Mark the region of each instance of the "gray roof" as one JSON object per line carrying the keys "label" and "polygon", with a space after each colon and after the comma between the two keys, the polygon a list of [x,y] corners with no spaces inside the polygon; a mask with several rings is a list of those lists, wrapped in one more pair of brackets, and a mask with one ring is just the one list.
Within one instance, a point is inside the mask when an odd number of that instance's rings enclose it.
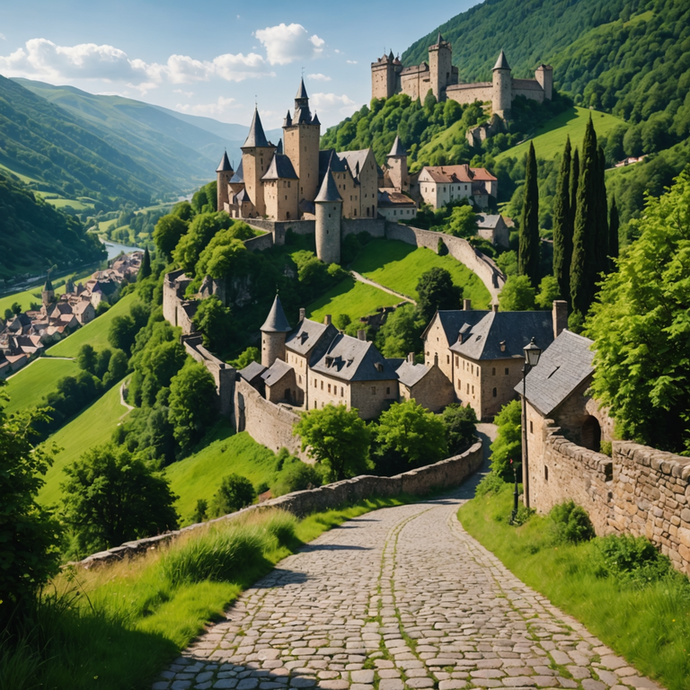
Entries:
{"label": "gray roof", "polygon": [[403,146],[398,135],[396,135],[394,142],[390,151],[387,157],[403,157],[407,155],[406,151]]}
{"label": "gray roof", "polygon": [[277,383],[287,374],[291,371],[293,371],[293,367],[280,359],[276,359],[272,365],[261,374],[262,377],[265,383],[269,387]]}
{"label": "gray roof", "polygon": [[291,161],[287,155],[276,152],[273,157],[268,169],[262,179],[263,180],[292,179],[298,179]]}
{"label": "gray roof", "polygon": [[319,358],[323,355],[330,344],[338,334],[338,330],[331,324],[318,323],[309,319],[304,319],[298,325],[294,332],[289,335],[286,342],[286,348],[294,352],[303,356],[307,356],[311,353],[313,357]]}
{"label": "gray roof", "polygon": [[277,148],[276,149],[276,153],[280,154],[284,154],[283,141],[282,137],[281,137],[278,142]]}
{"label": "gray roof", "polygon": [[337,379],[348,381],[374,381],[397,380],[397,374],[389,362],[378,352],[373,343],[339,333],[332,341],[326,353],[312,365],[312,370]]}
{"label": "gray roof", "polygon": [[476,214],[477,223],[479,228],[496,228],[497,224],[501,221],[501,214],[496,215]]}
{"label": "gray roof", "polygon": [[252,383],[256,378],[261,376],[266,369],[265,365],[261,364],[257,362],[251,362],[250,364],[238,372],[240,376],[250,383]]}
{"label": "gray roof", "polygon": [[330,168],[332,172],[345,172],[347,168],[344,161],[337,154],[334,149],[325,149],[319,151],[319,180],[321,181],[325,175],[327,170]]}
{"label": "gray roof", "polygon": [[237,195],[236,194],[234,199],[236,203],[241,203],[246,202],[253,203],[245,187],[244,189],[243,187]]}
{"label": "gray roof", "polygon": [[230,180],[230,183],[244,183],[243,174],[243,165],[241,159],[238,167],[233,176]]}
{"label": "gray roof", "polygon": [[406,361],[405,361],[398,367],[396,372],[401,383],[407,387],[411,387],[418,383],[428,372],[430,368],[422,364],[412,364]]}
{"label": "gray roof", "polygon": [[292,118],[289,110],[288,110],[285,118],[284,119],[284,127],[288,127],[292,125]]}
{"label": "gray roof", "polygon": [[282,332],[286,333],[292,330],[292,329],[286,317],[278,295],[276,295],[273,304],[266,320],[260,330],[263,332]]}
{"label": "gray roof", "polygon": [[509,66],[507,59],[503,50],[502,49],[493,68],[493,70],[501,69],[508,70],[512,69]]}
{"label": "gray roof", "polygon": [[453,352],[475,360],[487,360],[517,358],[524,358],[523,348],[534,338],[537,345],[543,350],[553,342],[553,326],[551,312],[543,311],[508,312],[491,312],[485,313],[484,318],[473,324],[469,323],[464,331],[462,341],[457,341],[449,347]]}
{"label": "gray roof", "polygon": [[[594,341],[566,330],[565,329],[542,354],[538,365],[527,374],[525,383],[527,400],[544,416],[550,415],[570,394],[592,375],[594,353],[590,348]],[[522,382],[515,389],[522,394]]]}
{"label": "gray roof", "polygon": [[[439,310],[436,314],[444,331],[447,341],[451,345],[457,341],[460,329],[466,324],[472,326],[478,322],[490,312],[485,311],[471,310],[465,311],[461,310]],[[422,339],[424,339],[428,330],[434,322],[433,318],[422,335]]]}
{"label": "gray roof", "polygon": [[370,149],[361,149],[363,150],[338,152],[336,155],[345,160],[354,178],[358,181],[360,172],[369,154]]}
{"label": "gray roof", "polygon": [[259,114],[256,107],[254,113],[247,138],[241,148],[264,147],[271,147],[272,145],[266,138]]}
{"label": "gray roof", "polygon": [[225,151],[217,169],[216,172],[233,172],[233,170],[227,155],[227,151]]}
{"label": "gray roof", "polygon": [[53,287],[50,279],[48,275],[47,277],[43,287],[43,291],[53,291]]}
{"label": "gray roof", "polygon": [[312,125],[320,125],[321,124],[316,113],[317,112],[315,112],[311,122]]}
{"label": "gray roof", "polygon": [[303,79],[304,78],[301,78],[297,93],[295,97],[297,99],[301,99],[308,98],[308,96],[305,85]]}
{"label": "gray roof", "polygon": [[342,202],[342,199],[339,193],[335,182],[329,168],[322,182],[319,192],[314,201],[317,202]]}

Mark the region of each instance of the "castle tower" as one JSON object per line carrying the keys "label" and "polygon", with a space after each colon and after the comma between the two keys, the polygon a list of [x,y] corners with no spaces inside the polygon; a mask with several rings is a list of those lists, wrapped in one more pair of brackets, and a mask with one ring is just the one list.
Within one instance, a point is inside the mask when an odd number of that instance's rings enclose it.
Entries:
{"label": "castle tower", "polygon": [[254,115],[247,138],[242,147],[242,156],[243,176],[246,193],[249,197],[258,215],[262,216],[266,214],[263,186],[261,179],[267,171],[273,157],[276,148],[266,138],[257,108],[255,108]]}
{"label": "castle tower", "polygon": [[288,112],[283,125],[283,146],[285,154],[289,157],[296,174],[299,179],[299,200],[313,201],[318,191],[319,152],[320,134],[320,123],[315,114],[312,118],[309,107],[309,100],[304,83],[302,78],[295,99],[294,117]]}
{"label": "castle tower", "polygon": [[51,305],[55,302],[55,295],[54,290],[48,274],[45,283],[42,290],[42,302],[44,309],[47,315]]}
{"label": "castle tower", "polygon": [[409,192],[409,178],[407,162],[407,154],[397,134],[392,147],[387,157],[387,163],[390,179],[393,185],[396,190],[405,193]]}
{"label": "castle tower", "polygon": [[341,253],[341,233],[342,199],[339,193],[329,165],[318,194],[315,199],[315,226],[317,257],[326,263],[340,263]]}
{"label": "castle tower", "polygon": [[392,50],[389,55],[384,55],[375,62],[371,63],[372,89],[372,99],[389,98],[395,94],[397,90],[397,81],[398,75],[402,68],[399,62],[394,59]]}
{"label": "castle tower", "polygon": [[439,101],[445,100],[445,89],[447,85],[451,83],[452,69],[452,47],[450,43],[444,40],[439,31],[437,42],[429,47],[429,59],[430,79],[431,89],[438,102]]}
{"label": "castle tower", "polygon": [[286,336],[292,329],[286,317],[278,295],[276,294],[273,304],[266,320],[260,329],[262,334],[261,364],[269,368],[277,359],[285,360],[285,348]]}
{"label": "castle tower", "polygon": [[493,68],[492,85],[492,106],[493,112],[505,120],[510,119],[510,114],[512,103],[512,82],[511,69],[508,63],[503,49],[500,54]]}
{"label": "castle tower", "polygon": [[541,64],[535,72],[535,78],[542,88],[544,93],[544,100],[552,100],[553,82],[553,69],[550,65]]}
{"label": "castle tower", "polygon": [[229,183],[234,174],[233,170],[227,155],[226,150],[216,171],[217,175],[217,211],[225,210],[226,204],[229,204]]}

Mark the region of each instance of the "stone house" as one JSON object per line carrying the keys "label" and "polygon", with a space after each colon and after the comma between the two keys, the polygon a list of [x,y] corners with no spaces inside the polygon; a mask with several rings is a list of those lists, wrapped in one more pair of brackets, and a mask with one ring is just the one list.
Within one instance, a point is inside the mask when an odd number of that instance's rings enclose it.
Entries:
{"label": "stone house", "polygon": [[567,323],[566,302],[555,302],[552,314],[538,311],[524,312],[500,312],[495,304],[491,311],[470,310],[471,305],[466,300],[466,310],[438,311],[423,334],[426,366],[436,363],[452,385],[456,401],[473,407],[479,419],[492,419],[507,402],[515,398],[515,386],[521,378],[524,359],[523,349],[533,337],[542,349],[550,344]]}
{"label": "stone house", "polygon": [[427,409],[435,413],[440,412],[445,407],[455,401],[454,391],[451,383],[439,367],[437,362],[429,366],[414,362],[414,353],[411,353],[405,361],[396,369],[399,385],[399,398],[401,402],[412,399]]}
{"label": "stone house", "polygon": [[490,242],[494,245],[506,248],[509,248],[509,239],[510,233],[507,225],[501,215],[497,215],[477,214],[478,236]]}
{"label": "stone house", "polygon": [[411,220],[415,218],[417,213],[417,204],[408,196],[402,193],[386,189],[380,189],[378,196],[378,214],[389,221],[396,222],[403,220]]}
{"label": "stone house", "polygon": [[467,164],[444,166],[427,166],[411,178],[410,185],[411,195],[420,203],[427,203],[434,209],[439,209],[454,201],[465,199],[471,200],[474,205],[480,208],[488,206],[490,197],[497,197],[497,179],[483,168],[472,168]]}

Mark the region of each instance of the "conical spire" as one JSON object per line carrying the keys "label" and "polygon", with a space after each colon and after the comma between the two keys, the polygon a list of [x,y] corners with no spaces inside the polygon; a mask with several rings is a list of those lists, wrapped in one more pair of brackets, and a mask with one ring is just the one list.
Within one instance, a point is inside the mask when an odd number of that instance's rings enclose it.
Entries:
{"label": "conical spire", "polygon": [[308,96],[304,82],[303,78],[301,78],[299,87],[295,98],[297,99],[301,99],[308,98]]}
{"label": "conical spire", "polygon": [[288,110],[286,115],[284,119],[284,123],[283,127],[290,127],[292,124],[292,117],[289,110]]}
{"label": "conical spire", "polygon": [[396,137],[390,152],[387,157],[402,157],[407,155],[407,154],[402,144],[398,135]]}
{"label": "conical spire", "polygon": [[276,150],[276,154],[283,154],[284,150],[283,149],[283,142],[282,138],[281,138],[278,143]]}
{"label": "conical spire", "polygon": [[254,115],[250,127],[248,135],[246,140],[241,148],[264,147],[270,147],[269,143],[266,138],[257,108],[255,107]]}
{"label": "conical spire", "polygon": [[234,172],[227,155],[227,151],[225,151],[217,169],[216,172]]}
{"label": "conical spire", "polygon": [[304,83],[303,77],[302,79],[295,98],[294,123],[297,124],[310,124],[312,119],[309,108],[309,100]]}
{"label": "conical spire", "polygon": [[292,330],[292,329],[285,315],[279,296],[276,294],[273,304],[266,320],[260,330],[263,332],[269,332],[286,333]]}
{"label": "conical spire", "polygon": [[53,291],[53,288],[49,275],[46,277],[46,281],[43,287],[43,291],[47,292],[49,291]]}
{"label": "conical spire", "polygon": [[443,41],[444,40],[442,36],[440,30],[438,33],[437,40],[437,44],[440,45]]}
{"label": "conical spire", "polygon": [[321,124],[315,111],[311,124],[314,125],[320,125]]}
{"label": "conical spire", "polygon": [[337,186],[331,172],[330,163],[321,185],[319,192],[314,201],[317,202],[342,202],[342,199],[338,191]]}
{"label": "conical spire", "polygon": [[502,49],[496,62],[492,70],[502,69],[503,70],[511,70],[504,52]]}

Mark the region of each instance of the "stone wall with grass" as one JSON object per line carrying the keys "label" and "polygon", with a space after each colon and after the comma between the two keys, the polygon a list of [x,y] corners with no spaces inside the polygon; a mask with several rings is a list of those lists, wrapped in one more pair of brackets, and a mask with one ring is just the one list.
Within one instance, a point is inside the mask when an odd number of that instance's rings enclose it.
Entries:
{"label": "stone wall with grass", "polygon": [[296,492],[257,504],[231,514],[204,523],[194,524],[182,529],[153,537],[128,542],[118,547],[92,555],[74,565],[84,568],[104,566],[129,558],[137,557],[165,546],[180,536],[214,524],[243,517],[254,512],[275,509],[285,510],[301,518],[313,513],[341,508],[370,498],[399,496],[405,494],[413,496],[424,496],[436,491],[448,490],[458,486],[482,465],[483,455],[481,442],[477,442],[463,453],[431,465],[390,477],[381,477],[364,475],[310,490]]}
{"label": "stone wall with grass", "polygon": [[424,230],[401,224],[386,222],[386,239],[401,241],[419,247],[425,247],[437,253],[441,241],[445,246],[449,255],[466,266],[480,278],[491,295],[493,303],[497,303],[499,294],[505,283],[505,277],[493,260],[475,249],[467,240],[440,232]]}
{"label": "stone wall with grass", "polygon": [[690,459],[631,442],[613,440],[612,457],[578,446],[562,436],[558,427],[546,426],[540,452],[534,452],[530,442],[530,499],[532,507],[545,513],[558,503],[571,499],[587,510],[598,534],[618,533],[645,536],[658,547],[663,554],[669,557],[677,569],[690,575]]}

